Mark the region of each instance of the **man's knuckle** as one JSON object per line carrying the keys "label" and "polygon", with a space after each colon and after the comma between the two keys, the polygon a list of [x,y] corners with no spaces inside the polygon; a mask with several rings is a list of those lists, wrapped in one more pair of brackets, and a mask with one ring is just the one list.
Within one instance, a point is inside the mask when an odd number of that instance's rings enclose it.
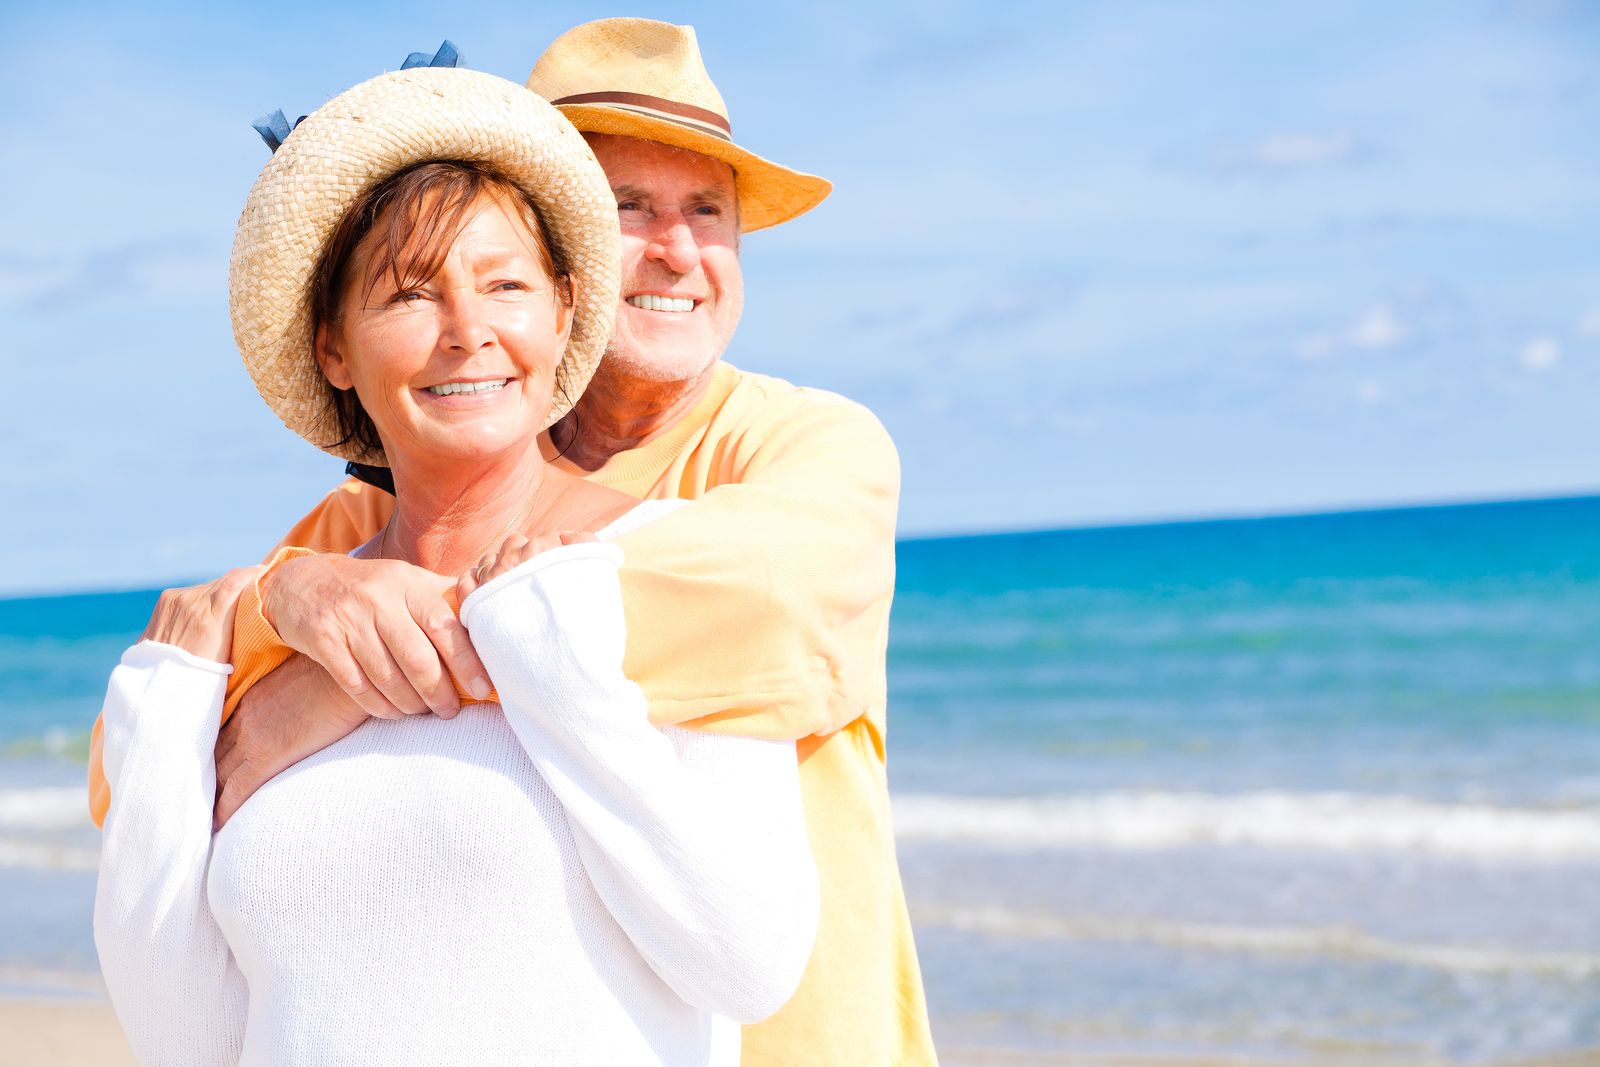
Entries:
{"label": "man's knuckle", "polygon": [[368,677],[373,685],[379,689],[386,691],[394,687],[401,679],[401,672],[394,667],[384,666],[367,671]]}
{"label": "man's knuckle", "polygon": [[436,655],[418,650],[406,650],[396,657],[406,678],[429,677],[437,672],[439,662]]}

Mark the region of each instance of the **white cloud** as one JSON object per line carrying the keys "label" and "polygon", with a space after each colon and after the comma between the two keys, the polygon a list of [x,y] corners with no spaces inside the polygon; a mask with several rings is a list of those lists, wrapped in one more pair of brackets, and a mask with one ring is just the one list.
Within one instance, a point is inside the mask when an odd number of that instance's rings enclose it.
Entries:
{"label": "white cloud", "polygon": [[1295,352],[1302,360],[1315,361],[1329,358],[1351,350],[1373,352],[1393,348],[1407,338],[1410,332],[1391,304],[1379,303],[1371,306],[1341,329],[1313,334],[1301,339],[1295,346]]}
{"label": "white cloud", "polygon": [[1580,315],[1576,325],[1576,331],[1579,336],[1587,338],[1600,338],[1600,305],[1586,310]]}
{"label": "white cloud", "polygon": [[1324,333],[1307,336],[1295,344],[1295,354],[1304,361],[1317,361],[1328,358],[1335,354],[1338,346],[1337,338],[1331,334]]}
{"label": "white cloud", "polygon": [[1530,339],[1521,349],[1518,357],[1521,365],[1530,372],[1541,373],[1551,370],[1561,361],[1563,354],[1561,344],[1552,337],[1541,336]]}
{"label": "white cloud", "polygon": [[1369,407],[1378,406],[1386,402],[1391,398],[1388,388],[1380,381],[1369,379],[1360,382],[1357,387],[1357,398],[1362,405]]}
{"label": "white cloud", "polygon": [[1358,140],[1352,132],[1346,129],[1324,132],[1290,132],[1275,134],[1250,144],[1219,149],[1218,158],[1225,165],[1250,167],[1271,170],[1286,170],[1333,165],[1349,161],[1357,154]]}
{"label": "white cloud", "polygon": [[1346,330],[1346,341],[1352,347],[1365,350],[1379,350],[1393,347],[1405,338],[1406,332],[1391,307],[1382,303],[1370,308]]}

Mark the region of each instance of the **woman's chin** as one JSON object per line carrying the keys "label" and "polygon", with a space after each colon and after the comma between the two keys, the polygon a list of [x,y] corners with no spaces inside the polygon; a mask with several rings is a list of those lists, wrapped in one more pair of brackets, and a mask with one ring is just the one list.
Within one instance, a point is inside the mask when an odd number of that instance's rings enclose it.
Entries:
{"label": "woman's chin", "polygon": [[537,452],[538,422],[528,419],[508,424],[506,419],[479,419],[445,422],[434,421],[417,433],[406,435],[405,444],[388,448],[393,466],[423,469],[444,466],[465,472],[510,458],[519,458],[530,452]]}

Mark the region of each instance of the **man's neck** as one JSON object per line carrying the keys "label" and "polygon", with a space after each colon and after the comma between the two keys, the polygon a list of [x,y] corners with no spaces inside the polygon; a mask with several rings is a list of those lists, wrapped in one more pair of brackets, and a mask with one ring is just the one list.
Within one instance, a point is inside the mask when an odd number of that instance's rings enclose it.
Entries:
{"label": "man's neck", "polygon": [[716,362],[692,379],[666,382],[635,378],[623,371],[611,370],[604,360],[572,412],[551,429],[551,440],[566,460],[586,471],[596,471],[615,455],[639,447],[664,434],[693,410],[711,385]]}

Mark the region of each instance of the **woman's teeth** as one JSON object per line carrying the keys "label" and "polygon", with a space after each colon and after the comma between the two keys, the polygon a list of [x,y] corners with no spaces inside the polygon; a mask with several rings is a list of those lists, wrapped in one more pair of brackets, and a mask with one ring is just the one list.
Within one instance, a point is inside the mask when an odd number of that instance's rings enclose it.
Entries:
{"label": "woman's teeth", "polygon": [[653,295],[628,296],[625,301],[632,306],[652,311],[691,312],[694,308],[694,299],[686,298],[668,297]]}
{"label": "woman's teeth", "polygon": [[474,382],[453,382],[427,387],[427,391],[438,396],[445,396],[464,393],[480,393],[498,390],[502,388],[508,383],[509,379]]}

